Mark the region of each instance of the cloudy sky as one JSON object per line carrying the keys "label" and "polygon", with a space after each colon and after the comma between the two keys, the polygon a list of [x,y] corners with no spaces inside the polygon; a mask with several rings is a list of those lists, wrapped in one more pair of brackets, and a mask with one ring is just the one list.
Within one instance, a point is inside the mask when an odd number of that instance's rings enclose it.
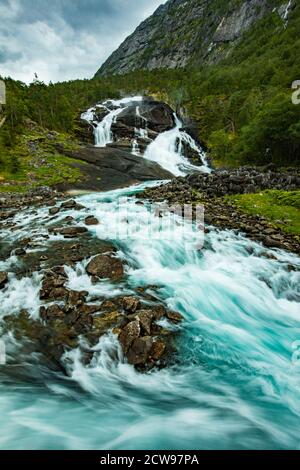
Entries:
{"label": "cloudy sky", "polygon": [[78,78],[89,78],[93,76],[101,64],[138,25],[141,21],[150,15],[161,4],[167,0],[0,0],[0,76],[7,76],[27,82],[31,82],[36,72],[40,80],[54,82]]}

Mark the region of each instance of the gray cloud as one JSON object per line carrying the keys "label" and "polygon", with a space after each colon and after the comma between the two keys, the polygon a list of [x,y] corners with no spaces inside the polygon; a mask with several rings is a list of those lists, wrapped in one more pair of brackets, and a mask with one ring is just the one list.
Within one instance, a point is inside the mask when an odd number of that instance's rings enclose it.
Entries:
{"label": "gray cloud", "polygon": [[0,0],[0,75],[12,77],[27,82],[32,81],[35,72],[45,82],[53,82],[79,78],[88,78],[93,76],[102,63],[135,28],[139,23],[153,12],[164,0],[12,0]]}

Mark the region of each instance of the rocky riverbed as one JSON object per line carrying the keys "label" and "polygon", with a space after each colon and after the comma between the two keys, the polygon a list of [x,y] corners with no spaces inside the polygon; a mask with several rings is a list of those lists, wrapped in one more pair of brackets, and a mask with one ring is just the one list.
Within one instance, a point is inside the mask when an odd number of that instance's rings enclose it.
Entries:
{"label": "rocky riverbed", "polygon": [[[13,244],[7,242],[5,238],[1,240],[0,263],[8,262],[10,267],[7,271],[0,271],[0,289],[4,291],[9,288],[9,283],[27,278],[34,275],[38,276],[40,308],[38,318],[33,318],[25,308],[15,314],[4,316],[2,324],[2,333],[12,332],[17,340],[28,339],[21,347],[41,355],[43,360],[49,367],[65,371],[62,359],[66,351],[77,348],[84,342],[91,348],[95,347],[100,337],[111,331],[118,337],[124,355],[130,364],[143,371],[156,367],[162,367],[171,361],[176,351],[175,340],[177,329],[162,326],[161,322],[178,325],[183,319],[179,313],[170,310],[158,300],[155,286],[137,287],[136,292],[129,295],[120,294],[109,298],[99,295],[90,296],[86,290],[74,290],[69,287],[68,268],[75,268],[78,263],[85,262],[85,270],[93,284],[108,280],[113,283],[121,283],[125,294],[128,290],[126,283],[126,260],[118,259],[116,247],[111,243],[91,236],[88,228],[102,223],[94,215],[85,215],[85,207],[73,199],[69,199],[59,193],[44,188],[35,192],[23,196],[11,194],[1,199],[1,231],[21,232]],[[27,237],[21,237],[22,220],[15,220],[22,210],[25,215],[34,217],[40,207],[44,208],[43,224],[46,228],[40,230],[37,224]],[[87,346],[82,348],[85,363],[89,363],[93,355]],[[78,223],[69,213],[82,212],[82,223]]]}
{"label": "rocky riverbed", "polygon": [[297,253],[300,253],[300,241],[298,236],[288,234],[272,224],[262,216],[247,214],[223,198],[227,195],[255,193],[266,189],[295,190],[300,189],[300,170],[294,169],[279,171],[271,166],[263,169],[251,168],[241,168],[234,170],[217,170],[208,175],[200,173],[195,173],[186,177],[181,177],[174,179],[168,184],[153,188],[146,189],[140,197],[148,199],[154,202],[166,201],[170,204],[203,204],[205,212],[205,222],[207,226],[212,225],[224,229],[232,229],[244,233],[248,238],[261,242],[267,247],[280,248]]}

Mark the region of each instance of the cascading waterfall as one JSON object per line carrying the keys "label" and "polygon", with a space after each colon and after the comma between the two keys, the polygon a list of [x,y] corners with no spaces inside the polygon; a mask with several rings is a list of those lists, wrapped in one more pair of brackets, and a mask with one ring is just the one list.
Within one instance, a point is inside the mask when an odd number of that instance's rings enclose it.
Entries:
{"label": "cascading waterfall", "polygon": [[[181,130],[182,126],[182,123],[174,112],[175,127],[172,129],[162,133],[149,145],[145,153],[144,157],[148,159],[156,162],[176,176],[180,176],[184,175],[188,172],[197,171],[209,172],[210,170],[206,161],[204,152],[199,148],[194,140],[185,132]],[[187,143],[198,153],[200,161],[204,164],[201,167],[192,165],[184,155],[182,145],[183,141]]]}
{"label": "cascading waterfall", "polygon": [[[126,98],[119,100],[108,100],[103,103],[91,108],[81,115],[81,118],[87,121],[95,126],[94,130],[95,142],[95,147],[106,147],[106,145],[113,142],[113,135],[111,131],[112,124],[116,121],[117,117],[126,107],[126,105],[132,102],[139,102],[144,98],[140,96],[136,96],[134,97]],[[107,109],[108,113],[100,122],[95,121],[95,112],[97,107]],[[107,105],[113,106],[112,111]]]}
{"label": "cascading waterfall", "polygon": [[148,130],[147,128],[148,122],[146,118],[140,114],[140,107],[138,106],[137,105],[136,112],[137,117],[141,119],[144,124],[144,127],[139,128],[138,133],[139,131],[139,136],[144,139],[147,139],[148,137]]}
{"label": "cascading waterfall", "polygon": [[107,116],[105,116],[103,120],[99,123],[95,129],[94,136],[95,134],[95,146],[100,147],[106,147],[107,144],[113,142],[113,135],[111,131],[112,124],[114,123],[118,115],[122,110],[122,108],[120,108],[110,112]]}
{"label": "cascading waterfall", "polygon": [[[192,137],[182,130],[182,123],[174,112],[175,127],[168,131],[159,134],[153,142],[147,147],[144,157],[155,162],[172,173],[176,176],[184,175],[189,172],[196,171],[211,172],[206,159],[205,153],[196,143]],[[95,107],[91,108],[80,116],[95,126],[94,134],[95,136],[95,145],[99,147],[104,147],[113,141],[113,136],[111,130],[112,125],[116,120],[118,116],[124,109],[127,105],[144,100],[142,96],[137,96],[116,100],[109,100],[97,106],[106,108],[109,112],[101,122],[95,122]],[[136,105],[136,116],[144,122],[144,127],[137,128],[132,144],[132,153],[136,155],[141,155],[138,144],[138,138],[148,139],[147,119],[140,114],[140,107]],[[200,160],[203,164],[202,166],[192,165],[184,155],[183,146],[183,142],[187,143],[198,155]],[[109,111],[108,106],[114,106],[113,110]]]}
{"label": "cascading waterfall", "polygon": [[135,129],[135,137],[132,142],[132,154],[139,156],[141,155],[137,138],[139,134],[137,129]]}
{"label": "cascading waterfall", "polygon": [[132,153],[135,155],[141,156],[141,152],[139,146],[138,139],[148,139],[147,120],[145,117],[141,116],[140,112],[140,108],[138,105],[136,108],[136,114],[137,118],[142,120],[143,123],[144,121],[144,127],[140,127],[140,128],[135,127],[134,132],[135,136],[132,143]]}

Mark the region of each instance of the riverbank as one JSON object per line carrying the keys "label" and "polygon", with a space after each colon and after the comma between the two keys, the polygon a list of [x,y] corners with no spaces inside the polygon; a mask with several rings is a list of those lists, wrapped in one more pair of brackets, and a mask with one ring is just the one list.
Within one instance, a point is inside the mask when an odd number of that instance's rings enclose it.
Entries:
{"label": "riverbank", "polygon": [[[284,249],[296,253],[300,252],[300,235],[298,231],[299,215],[299,190],[300,184],[299,170],[292,169],[281,172],[266,168],[264,171],[253,168],[242,168],[234,170],[217,170],[208,176],[198,173],[185,177],[176,178],[168,184],[148,189],[140,196],[154,202],[166,201],[170,204],[203,204],[205,211],[205,222],[207,226],[214,226],[221,229],[232,229],[242,233],[252,240],[259,241],[267,247]],[[246,207],[239,202],[248,197],[260,194],[264,197],[264,191],[277,190],[293,195],[294,204],[292,207],[293,211],[287,211],[287,216],[295,218],[284,220],[283,216],[284,208],[279,214],[282,220],[275,219],[276,209],[274,203],[270,202],[263,210],[251,206]],[[287,208],[292,204],[287,196]]]}

